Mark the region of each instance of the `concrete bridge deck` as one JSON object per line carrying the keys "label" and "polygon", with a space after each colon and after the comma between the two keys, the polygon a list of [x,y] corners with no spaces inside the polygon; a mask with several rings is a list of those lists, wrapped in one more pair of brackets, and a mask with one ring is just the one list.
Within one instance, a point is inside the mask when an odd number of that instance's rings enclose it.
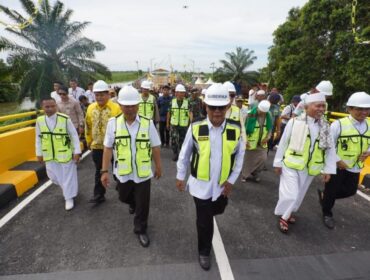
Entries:
{"label": "concrete bridge deck", "polygon": [[[150,248],[142,248],[132,230],[133,216],[129,215],[127,206],[119,202],[114,186],[107,191],[107,202],[94,207],[87,202],[93,191],[93,165],[90,155],[79,164],[80,189],[75,208],[69,212],[64,211],[64,203],[60,189],[54,185],[50,186],[0,229],[0,280],[20,279],[29,280],[52,279],[177,279],[283,279],[370,279],[370,222],[370,202],[359,196],[337,201],[334,211],[338,226],[333,230],[327,229],[322,223],[316,188],[321,183],[317,180],[312,184],[298,215],[298,219],[288,235],[281,234],[277,227],[277,219],[273,214],[278,195],[278,177],[273,173],[271,165],[273,154],[269,156],[268,170],[264,172],[260,184],[237,182],[224,215],[215,217],[224,251],[218,247],[213,252],[213,265],[209,272],[204,271],[198,266],[194,203],[188,193],[179,193],[175,187],[175,165],[171,160],[171,150],[162,149],[163,178],[152,181],[151,208],[148,233],[151,239]],[[4,216],[21,201],[10,204],[6,209],[0,210],[0,218]]]}

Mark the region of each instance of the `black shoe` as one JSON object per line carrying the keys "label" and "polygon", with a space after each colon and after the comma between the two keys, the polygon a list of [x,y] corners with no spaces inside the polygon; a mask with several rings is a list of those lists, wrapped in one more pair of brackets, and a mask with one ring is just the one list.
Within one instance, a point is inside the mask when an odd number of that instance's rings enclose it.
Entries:
{"label": "black shoe", "polygon": [[335,225],[335,221],[333,217],[328,216],[324,216],[323,219],[323,221],[326,227],[328,227],[330,229],[334,229]]}
{"label": "black shoe", "polygon": [[129,208],[129,214],[134,214],[135,212],[135,207],[130,205]]}
{"label": "black shoe", "polygon": [[211,256],[207,256],[199,255],[199,263],[202,269],[206,270],[207,271],[209,270],[211,266],[210,257]]}
{"label": "black shoe", "polygon": [[143,234],[137,234],[139,241],[142,246],[143,247],[145,248],[149,246],[150,242],[148,235],[145,233],[141,233]]}
{"label": "black shoe", "polygon": [[319,189],[317,189],[317,191],[319,198],[319,202],[322,207],[323,201],[323,191]]}
{"label": "black shoe", "polygon": [[89,203],[94,203],[96,204],[101,203],[105,201],[105,199],[104,195],[94,195],[94,197],[89,200]]}
{"label": "black shoe", "polygon": [[172,160],[176,162],[178,159],[178,154],[174,154],[172,158]]}

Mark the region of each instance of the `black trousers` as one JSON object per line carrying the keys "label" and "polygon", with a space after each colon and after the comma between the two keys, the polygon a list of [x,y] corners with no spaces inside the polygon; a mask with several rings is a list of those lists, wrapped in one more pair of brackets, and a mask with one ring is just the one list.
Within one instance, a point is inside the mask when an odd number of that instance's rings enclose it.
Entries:
{"label": "black trousers", "polygon": [[100,195],[104,196],[106,192],[106,190],[102,184],[101,181],[101,176],[100,171],[102,168],[103,153],[103,149],[93,149],[92,152],[92,158],[94,162],[95,166],[95,178],[94,195]]}
{"label": "black trousers", "polygon": [[166,125],[166,121],[160,121],[159,124],[159,129],[160,137],[162,145],[169,145],[170,135],[170,133],[168,129],[167,131]]}
{"label": "black trousers", "polygon": [[150,202],[150,191],[151,181],[150,179],[140,183],[135,183],[134,181],[130,180],[124,183],[118,182],[117,184],[117,188],[119,195],[119,200],[124,203],[128,204],[135,209],[134,224],[134,233],[141,234],[146,232],[148,221]]}
{"label": "black trousers", "polygon": [[330,181],[325,184],[325,186],[322,206],[323,214],[324,216],[328,216],[332,217],[333,215],[331,210],[334,206],[336,199],[344,198],[352,196],[357,192],[359,176],[359,173],[355,173],[345,170],[337,169],[337,175],[331,175]]}
{"label": "black trousers", "polygon": [[209,256],[211,251],[212,245],[212,241],[214,229],[213,220],[214,215],[222,214],[226,207],[228,202],[228,198],[222,195],[215,201],[213,203],[211,198],[206,200],[204,200],[194,197],[194,200],[196,208],[196,213],[197,217],[196,221],[198,240],[198,249],[199,255]]}

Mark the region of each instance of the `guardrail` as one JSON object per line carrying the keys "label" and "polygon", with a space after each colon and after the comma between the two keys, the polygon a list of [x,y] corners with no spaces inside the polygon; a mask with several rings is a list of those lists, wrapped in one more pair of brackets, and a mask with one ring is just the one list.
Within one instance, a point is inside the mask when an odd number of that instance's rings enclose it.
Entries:
{"label": "guardrail", "polygon": [[14,120],[26,117],[31,117],[31,120],[27,120],[7,125],[1,126],[0,127],[0,133],[11,130],[35,124],[36,123],[36,119],[38,115],[43,113],[45,111],[41,110],[35,110],[37,111],[33,111],[3,116],[0,117],[0,122],[2,122],[10,120]]}

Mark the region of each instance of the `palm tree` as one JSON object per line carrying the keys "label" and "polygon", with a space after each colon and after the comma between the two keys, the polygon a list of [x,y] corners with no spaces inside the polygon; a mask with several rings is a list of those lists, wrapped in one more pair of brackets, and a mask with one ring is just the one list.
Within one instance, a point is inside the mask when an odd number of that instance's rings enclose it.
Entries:
{"label": "palm tree", "polygon": [[7,65],[6,65],[2,59],[0,59],[0,103],[2,102],[6,102],[15,101],[17,97],[17,87],[15,83],[13,83],[12,74],[11,68]]}
{"label": "palm tree", "polygon": [[[106,66],[93,60],[95,57],[95,51],[101,51],[105,49],[105,46],[99,42],[81,36],[82,31],[86,28],[89,22],[82,22],[70,21],[73,12],[70,8],[64,11],[64,4],[57,0],[52,7],[48,0],[42,0],[40,9],[35,16],[35,5],[31,0],[20,0],[20,1],[29,18],[34,16],[34,18],[31,24],[20,30],[8,28],[6,30],[27,43],[27,46],[22,46],[2,36],[0,38],[0,50],[5,50],[10,51],[8,58],[8,63],[12,65],[13,75],[15,79],[19,78],[21,87],[19,98],[29,95],[33,99],[39,100],[44,96],[48,95],[51,90],[54,81],[59,81],[66,82],[72,78],[77,78],[80,83],[85,83],[90,80],[94,80],[99,74],[109,78],[111,74]],[[0,9],[11,19],[18,24],[23,24],[26,20],[21,14],[4,6],[0,5]]]}
{"label": "palm tree", "polygon": [[223,81],[230,80],[240,84],[245,81],[249,86],[257,82],[258,72],[254,71],[246,71],[247,68],[252,65],[257,58],[256,56],[253,56],[254,52],[252,49],[250,52],[248,48],[244,49],[241,47],[237,47],[235,52],[226,52],[225,55],[228,60],[220,60],[222,67],[218,68],[215,73],[215,79]]}

